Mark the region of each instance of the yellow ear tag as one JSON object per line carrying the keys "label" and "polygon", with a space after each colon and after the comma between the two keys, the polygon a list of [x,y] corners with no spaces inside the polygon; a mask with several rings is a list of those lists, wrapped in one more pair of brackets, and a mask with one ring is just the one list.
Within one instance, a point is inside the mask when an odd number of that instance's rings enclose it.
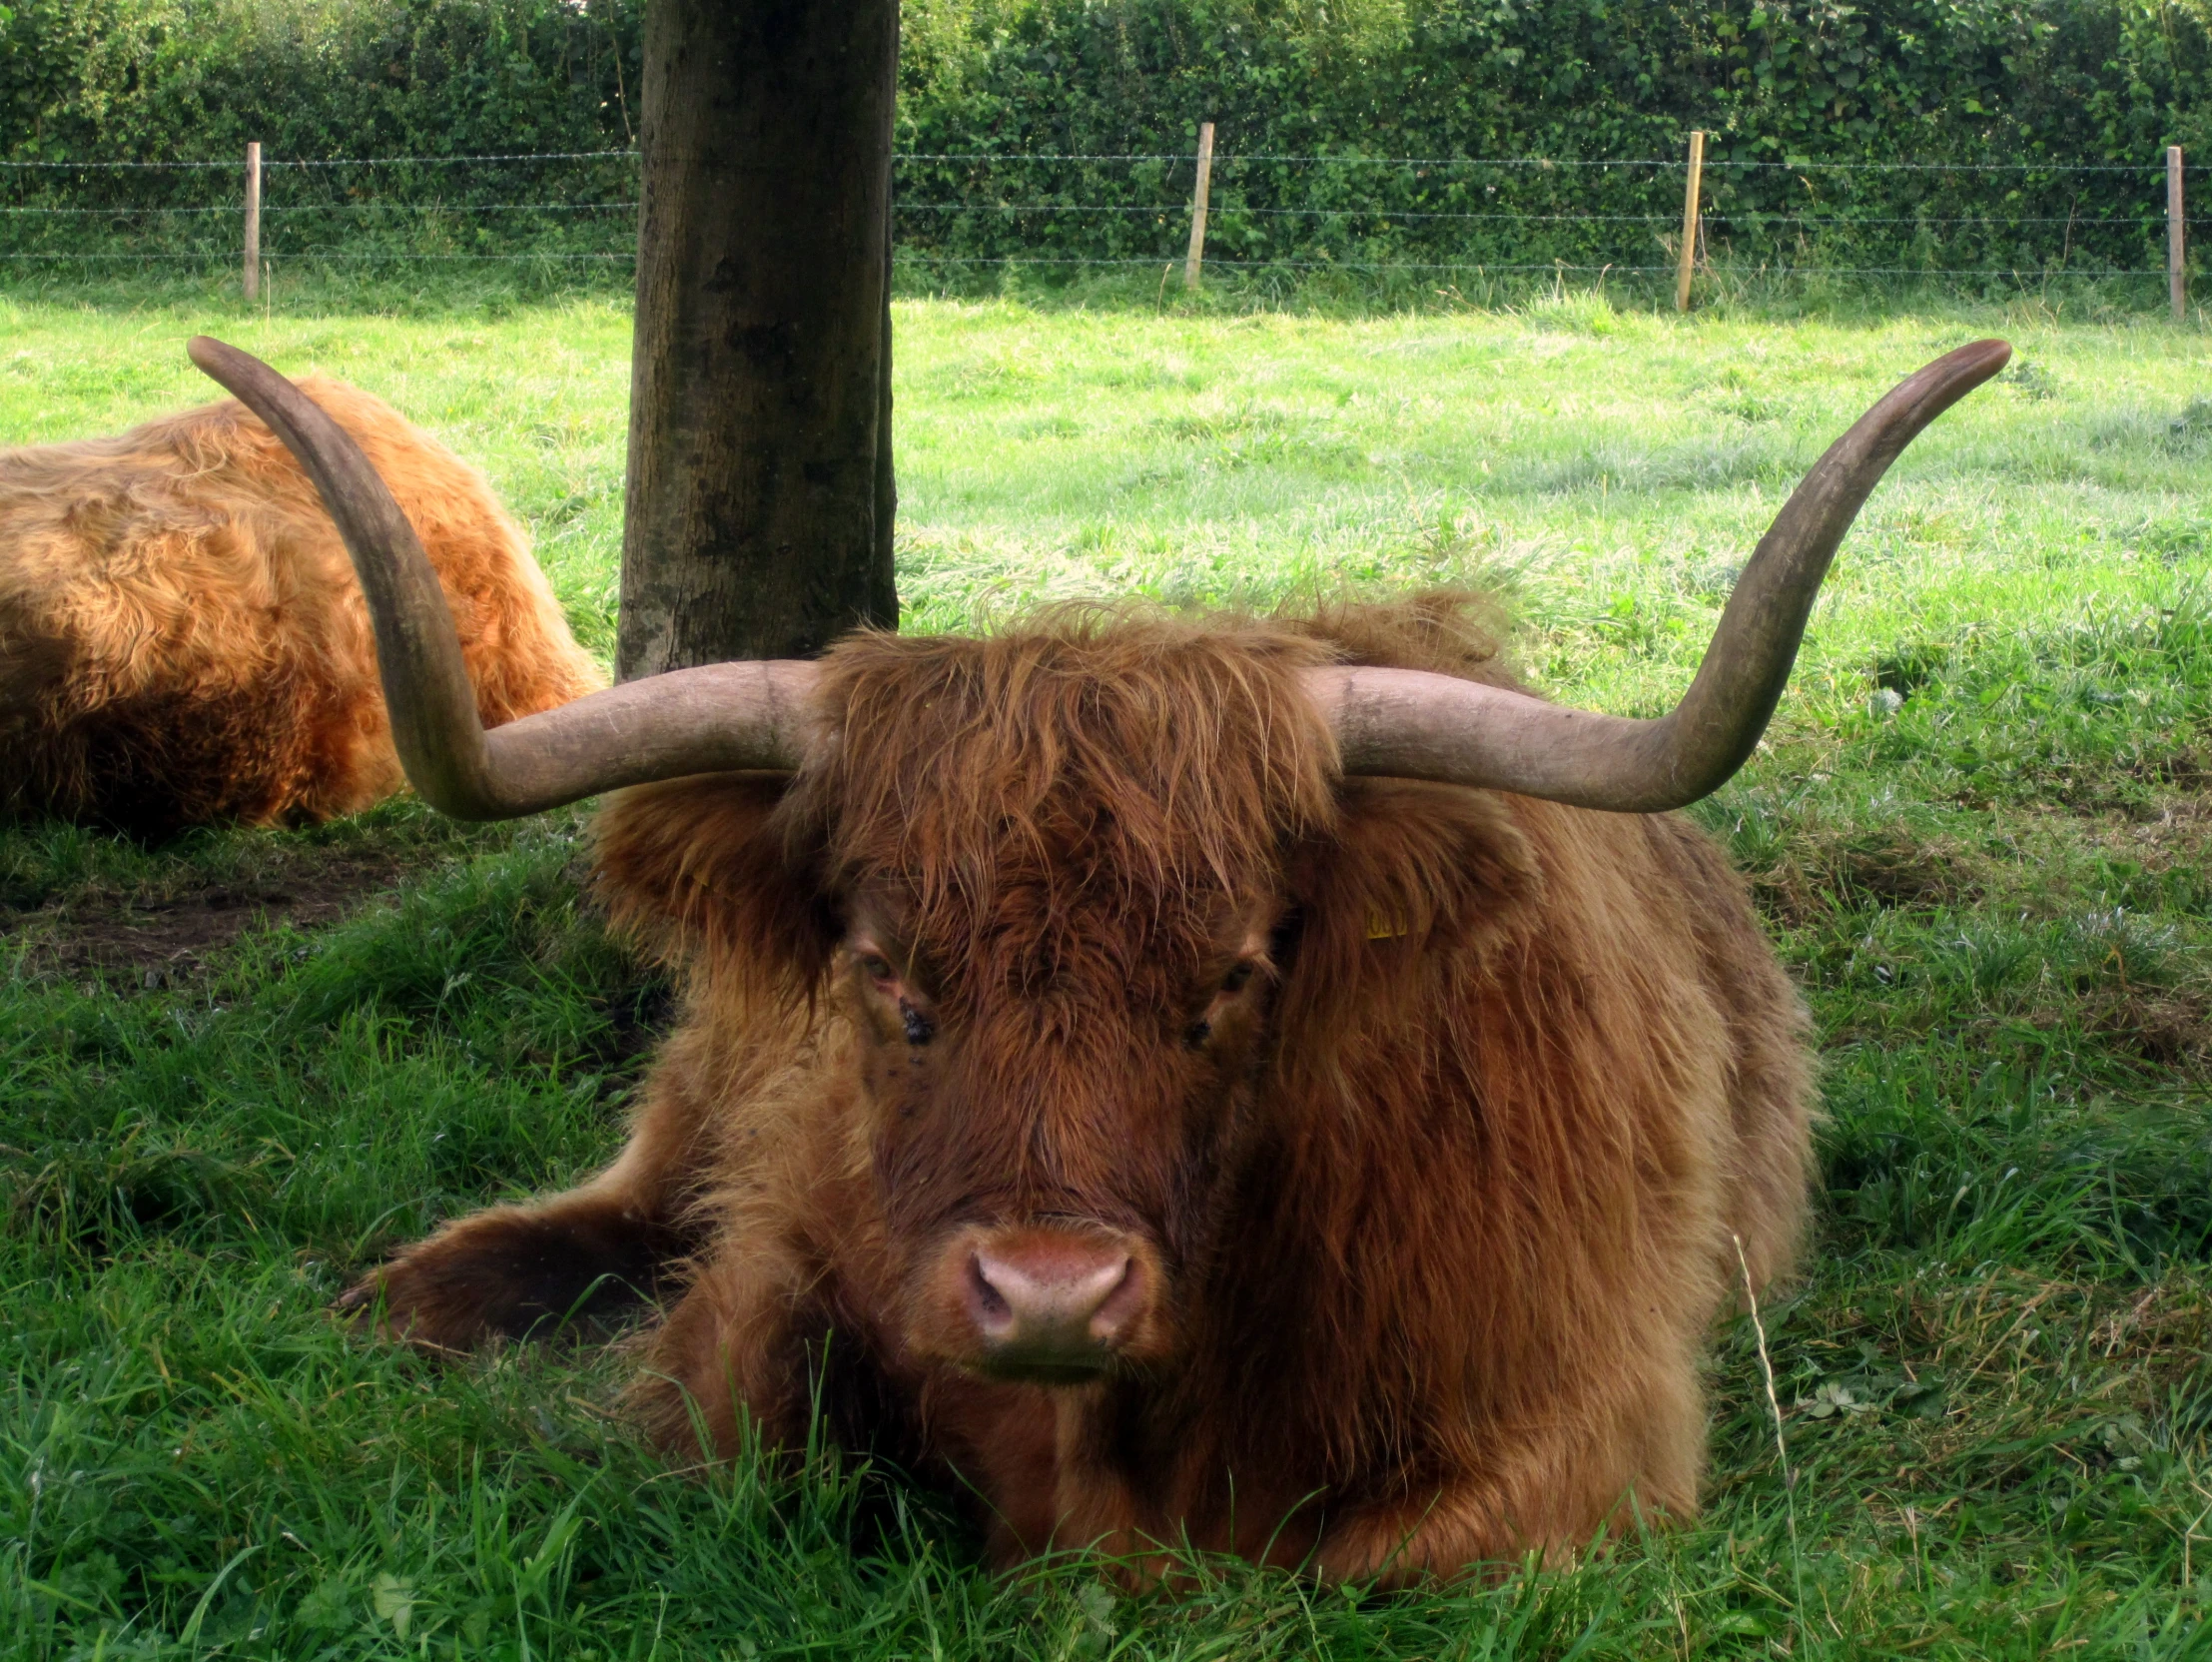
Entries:
{"label": "yellow ear tag", "polygon": [[1381,913],[1371,911],[1367,923],[1367,939],[1371,941],[1402,938],[1410,932],[1410,924],[1401,916],[1387,917]]}

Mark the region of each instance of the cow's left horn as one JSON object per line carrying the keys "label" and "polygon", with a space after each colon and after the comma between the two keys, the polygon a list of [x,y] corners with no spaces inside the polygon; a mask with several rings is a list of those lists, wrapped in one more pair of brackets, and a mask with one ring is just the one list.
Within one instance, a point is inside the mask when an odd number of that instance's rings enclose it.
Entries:
{"label": "cow's left horn", "polygon": [[1415,670],[1338,666],[1306,670],[1308,689],[1332,721],[1346,773],[1420,778],[1504,790],[1600,809],[1655,812],[1685,805],[1715,791],[1751,756],[1784,689],[1822,579],[1857,510],[1890,463],[1931,420],[2006,365],[2011,348],[1989,339],[1961,348],[1921,369],[1874,406],[1822,457],[1785,505],[1746,566],[1687,694],[1673,712],[1655,719],[1629,719],[1559,706],[1516,692]]}
{"label": "cow's left horn", "polygon": [[312,477],[345,541],[369,604],[395,746],[411,783],[425,800],[446,813],[472,820],[520,817],[616,787],[702,772],[747,769],[788,770],[797,767],[804,739],[804,709],[815,666],[802,661],[748,661],[673,671],[621,685],[485,732],[441,587],[412,527],[358,443],[310,398],[264,362],[208,337],[196,337],[188,346],[192,361],[270,425]]}

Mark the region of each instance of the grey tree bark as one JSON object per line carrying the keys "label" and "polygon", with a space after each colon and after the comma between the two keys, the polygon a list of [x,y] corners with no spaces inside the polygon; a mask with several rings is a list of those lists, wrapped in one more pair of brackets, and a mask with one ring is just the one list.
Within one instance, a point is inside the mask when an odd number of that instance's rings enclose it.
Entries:
{"label": "grey tree bark", "polygon": [[889,300],[890,172],[898,35],[898,0],[650,0],[646,20],[641,139],[643,177],[617,678],[739,658],[811,656],[856,624],[895,625]]}

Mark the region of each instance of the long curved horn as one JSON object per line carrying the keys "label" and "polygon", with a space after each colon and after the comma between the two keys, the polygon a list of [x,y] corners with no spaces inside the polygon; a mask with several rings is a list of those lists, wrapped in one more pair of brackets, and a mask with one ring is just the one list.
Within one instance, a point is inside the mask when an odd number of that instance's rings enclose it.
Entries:
{"label": "long curved horn", "polygon": [[458,818],[485,820],[525,816],[615,787],[709,771],[797,768],[804,740],[804,709],[815,666],[802,661],[751,661],[674,671],[631,682],[485,732],[441,586],[410,523],[355,440],[312,400],[264,362],[211,338],[196,337],[187,346],[192,361],[271,427],[312,477],[347,546],[369,607],[394,744],[410,782],[429,804]]}
{"label": "long curved horn", "polygon": [[1306,670],[1307,689],[1332,721],[1346,773],[1410,777],[1506,790],[1592,808],[1649,812],[1681,807],[1718,789],[1753,752],[1785,687],[1820,584],[1860,505],[1898,453],[1936,416],[2003,368],[2012,350],[2003,340],[1985,340],[1959,349],[1917,371],[1873,407],[1822,457],[1781,510],[1740,577],[1688,693],[1669,715],[1642,721],[1558,706],[1525,694],[1422,671],[1350,666]]}

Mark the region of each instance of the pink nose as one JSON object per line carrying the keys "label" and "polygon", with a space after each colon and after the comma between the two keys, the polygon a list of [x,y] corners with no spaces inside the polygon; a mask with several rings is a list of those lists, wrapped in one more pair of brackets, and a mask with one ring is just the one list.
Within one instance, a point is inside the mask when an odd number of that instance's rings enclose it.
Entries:
{"label": "pink nose", "polygon": [[1093,1238],[1029,1231],[980,1242],[973,1250],[968,1265],[968,1313],[994,1367],[1050,1376],[1096,1373],[1109,1361],[1117,1342],[1135,1324],[1147,1299],[1142,1266],[1125,1246]]}

